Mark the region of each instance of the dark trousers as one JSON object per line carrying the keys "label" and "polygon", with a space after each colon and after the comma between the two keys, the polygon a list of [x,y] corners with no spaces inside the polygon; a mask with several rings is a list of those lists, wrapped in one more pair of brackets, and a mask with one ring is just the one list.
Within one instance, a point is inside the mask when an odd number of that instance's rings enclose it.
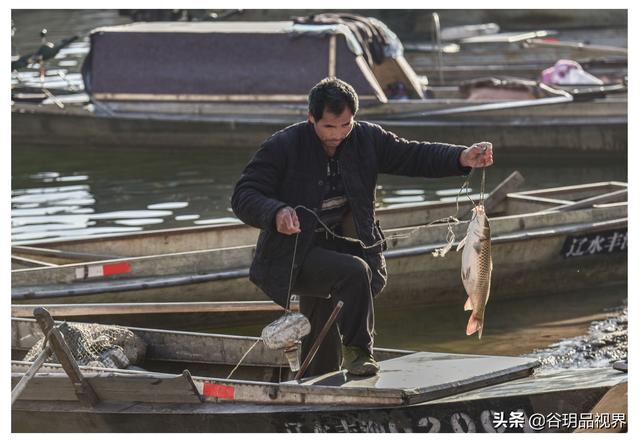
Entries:
{"label": "dark trousers", "polygon": [[311,333],[302,340],[302,361],[306,357],[337,302],[341,300],[344,304],[336,321],[329,331],[304,376],[313,376],[341,369],[341,344],[361,347],[372,351],[373,345],[374,317],[373,299],[370,284],[372,275],[368,264],[358,256],[353,244],[347,243],[340,240],[329,240],[323,239],[317,241],[306,257],[293,289],[294,293],[300,297],[300,310],[311,322]]}

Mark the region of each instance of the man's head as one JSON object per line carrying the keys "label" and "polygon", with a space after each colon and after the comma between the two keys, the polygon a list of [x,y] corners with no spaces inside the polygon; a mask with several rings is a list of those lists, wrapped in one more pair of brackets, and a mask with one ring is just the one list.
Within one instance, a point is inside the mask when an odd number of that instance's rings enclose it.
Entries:
{"label": "man's head", "polygon": [[326,148],[335,149],[349,134],[353,126],[353,118],[359,109],[358,97],[352,86],[345,82],[334,77],[330,77],[322,80],[312,88],[309,94],[309,120],[314,126],[316,133]]}

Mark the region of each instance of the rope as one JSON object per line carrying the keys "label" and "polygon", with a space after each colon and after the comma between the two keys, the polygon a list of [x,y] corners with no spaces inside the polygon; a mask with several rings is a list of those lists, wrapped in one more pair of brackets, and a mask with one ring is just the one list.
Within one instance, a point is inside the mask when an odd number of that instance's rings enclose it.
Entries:
{"label": "rope", "polygon": [[[299,231],[295,237],[294,248],[291,267],[290,272],[289,286],[288,288],[287,301],[285,309],[288,312],[290,312],[290,303],[292,287],[293,279],[293,273],[295,265],[295,260],[297,252],[297,247],[298,243]],[[296,207],[301,207],[300,205]]]}
{"label": "rope", "polygon": [[253,349],[257,344],[261,342],[262,339],[258,338],[256,341],[247,351],[242,357],[235,367],[232,370],[229,374],[226,379],[230,379],[231,377],[234,373],[239,367],[246,357]]}
{"label": "rope", "polygon": [[[323,227],[327,234],[335,238],[358,244],[365,250],[374,248],[384,244],[384,242],[390,240],[410,237],[420,230],[431,226],[437,223],[447,222],[447,230],[446,239],[447,243],[444,247],[433,252],[434,256],[444,256],[450,249],[455,240],[455,235],[453,231],[453,226],[460,223],[459,217],[459,199],[462,192],[466,189],[466,196],[473,205],[477,205],[469,195],[469,186],[471,178],[475,169],[471,169],[471,171],[466,177],[456,197],[456,211],[455,215],[443,218],[437,219],[427,224],[417,226],[405,234],[398,234],[383,238],[369,246],[359,239],[341,235],[336,233],[322,221],[317,213],[303,205],[298,205],[293,208],[296,212],[300,209],[305,210],[315,217],[319,224]],[[286,311],[289,311],[293,279],[293,274],[297,249],[299,233],[297,233],[295,240],[293,257],[290,272],[289,286],[287,300]],[[483,195],[485,178],[484,167],[481,188],[481,201],[483,201]]]}

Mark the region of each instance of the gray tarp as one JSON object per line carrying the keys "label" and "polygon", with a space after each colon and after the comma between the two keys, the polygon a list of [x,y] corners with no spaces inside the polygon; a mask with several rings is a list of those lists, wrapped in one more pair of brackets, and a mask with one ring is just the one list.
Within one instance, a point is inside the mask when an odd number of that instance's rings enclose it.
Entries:
{"label": "gray tarp", "polygon": [[270,95],[281,94],[306,96],[313,85],[328,75],[330,35],[337,35],[336,56],[336,75],[352,84],[361,96],[375,96],[375,90],[356,63],[356,56],[349,47],[354,42],[344,34],[350,32],[341,27],[323,27],[322,32],[306,32],[289,22],[228,22],[224,23],[137,23],[96,29],[91,35],[91,52],[83,68],[86,89],[92,94],[125,94]]}

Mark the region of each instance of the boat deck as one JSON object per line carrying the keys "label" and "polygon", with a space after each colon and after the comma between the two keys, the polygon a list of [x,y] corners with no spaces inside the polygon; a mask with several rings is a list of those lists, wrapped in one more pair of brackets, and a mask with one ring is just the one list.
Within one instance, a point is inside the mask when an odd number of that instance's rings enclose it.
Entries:
{"label": "boat deck", "polygon": [[331,373],[305,380],[300,384],[295,381],[290,381],[285,384],[339,387],[346,390],[357,389],[366,389],[372,396],[383,392],[387,394],[393,391],[405,403],[413,404],[505,382],[519,378],[528,377],[539,363],[536,359],[527,358],[426,352],[419,352],[380,362],[381,371],[375,376],[367,377],[350,376],[343,371]]}

